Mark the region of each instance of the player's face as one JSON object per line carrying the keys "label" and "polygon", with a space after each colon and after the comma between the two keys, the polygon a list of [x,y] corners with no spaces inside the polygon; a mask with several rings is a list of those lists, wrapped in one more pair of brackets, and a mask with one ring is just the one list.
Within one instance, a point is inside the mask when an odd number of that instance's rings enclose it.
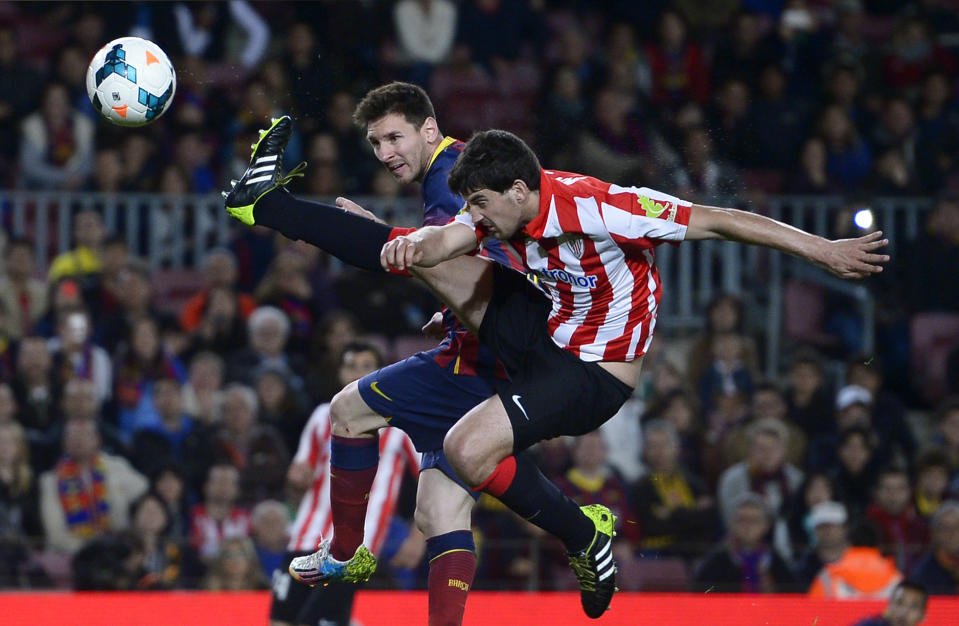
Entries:
{"label": "player's face", "polygon": [[491,236],[501,240],[507,240],[514,236],[523,225],[521,208],[515,200],[510,190],[501,193],[487,189],[482,189],[469,194],[466,199],[468,209],[475,224],[482,224],[488,229]]}
{"label": "player's face", "polygon": [[917,626],[923,619],[925,615],[925,608],[922,594],[915,590],[906,588],[900,588],[895,591],[886,612],[886,617],[893,626]]}
{"label": "player's face", "polygon": [[378,160],[383,163],[398,182],[405,184],[422,180],[431,155],[425,133],[428,125],[424,124],[419,130],[402,115],[397,113],[391,113],[370,123],[367,127],[367,138],[371,145]]}

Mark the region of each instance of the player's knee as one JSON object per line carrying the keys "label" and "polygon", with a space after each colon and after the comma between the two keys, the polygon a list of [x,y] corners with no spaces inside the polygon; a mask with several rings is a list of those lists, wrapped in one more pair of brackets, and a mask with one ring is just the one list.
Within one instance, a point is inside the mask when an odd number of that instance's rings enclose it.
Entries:
{"label": "player's knee", "polygon": [[330,416],[332,433],[337,436],[350,437],[360,435],[356,426],[358,414],[357,409],[359,405],[356,400],[359,395],[357,385],[354,383],[349,385],[335,395],[330,403]]}
{"label": "player's knee", "polygon": [[444,440],[444,452],[451,465],[458,475],[471,487],[478,485],[485,480],[484,470],[482,466],[483,454],[479,441],[474,441],[469,432],[463,432],[453,429],[447,435]]}

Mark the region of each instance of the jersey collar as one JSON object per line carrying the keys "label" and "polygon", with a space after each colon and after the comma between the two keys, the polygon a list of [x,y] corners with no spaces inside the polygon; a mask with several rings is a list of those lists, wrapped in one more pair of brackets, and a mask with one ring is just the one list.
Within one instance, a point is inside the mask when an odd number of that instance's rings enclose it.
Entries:
{"label": "jersey collar", "polygon": [[456,139],[451,137],[446,136],[441,142],[434,151],[430,159],[427,167],[427,171],[429,170],[436,159],[440,153],[444,150],[450,145],[456,141]]}
{"label": "jersey collar", "polygon": [[539,200],[539,211],[535,218],[523,227],[522,231],[518,234],[528,236],[535,239],[542,235],[549,214],[549,210],[553,197],[552,182],[548,176],[546,171],[541,169],[540,175]]}

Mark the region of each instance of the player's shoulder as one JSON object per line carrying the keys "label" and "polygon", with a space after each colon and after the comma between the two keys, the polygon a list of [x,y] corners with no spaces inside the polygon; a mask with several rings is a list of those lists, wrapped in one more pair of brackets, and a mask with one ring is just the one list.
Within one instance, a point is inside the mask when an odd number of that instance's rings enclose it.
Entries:
{"label": "player's shoulder", "polygon": [[610,189],[610,183],[606,182],[594,177],[578,173],[553,170],[544,170],[544,176],[549,184],[550,190],[553,194],[558,195],[607,194]]}

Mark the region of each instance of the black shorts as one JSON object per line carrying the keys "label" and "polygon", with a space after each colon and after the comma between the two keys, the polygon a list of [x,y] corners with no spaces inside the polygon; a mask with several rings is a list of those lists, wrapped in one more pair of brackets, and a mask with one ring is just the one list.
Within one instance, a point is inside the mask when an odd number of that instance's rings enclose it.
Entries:
{"label": "black shorts", "polygon": [[321,585],[313,587],[295,580],[290,575],[287,568],[294,557],[310,554],[307,552],[293,552],[286,555],[281,569],[274,570],[271,582],[271,596],[270,619],[298,625],[303,624],[316,625],[321,623],[339,626],[349,626],[354,596],[357,584],[335,581],[326,586]]}
{"label": "black shorts", "polygon": [[515,454],[540,441],[564,435],[578,436],[593,431],[613,416],[631,395],[633,389],[593,362],[586,362],[556,345],[550,336],[547,325],[551,302],[525,275],[493,263],[493,292],[479,330],[479,338],[503,363],[511,381],[498,392],[512,424]]}

